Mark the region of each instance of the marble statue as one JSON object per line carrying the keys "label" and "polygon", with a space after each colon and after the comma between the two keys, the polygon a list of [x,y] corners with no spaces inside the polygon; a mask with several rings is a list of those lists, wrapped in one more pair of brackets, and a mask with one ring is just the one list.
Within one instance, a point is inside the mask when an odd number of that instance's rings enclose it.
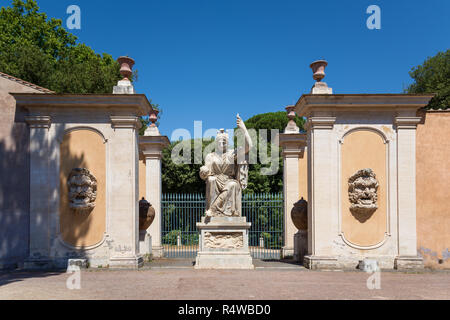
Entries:
{"label": "marble statue", "polygon": [[241,146],[235,149],[228,149],[229,136],[224,129],[218,131],[216,139],[216,150],[205,157],[205,164],[200,170],[200,176],[206,183],[206,217],[240,217],[242,213],[241,204],[242,191],[247,188],[248,176],[248,162],[245,160],[253,144],[247,129],[239,115],[237,115],[237,127],[244,136],[245,140],[244,146]]}

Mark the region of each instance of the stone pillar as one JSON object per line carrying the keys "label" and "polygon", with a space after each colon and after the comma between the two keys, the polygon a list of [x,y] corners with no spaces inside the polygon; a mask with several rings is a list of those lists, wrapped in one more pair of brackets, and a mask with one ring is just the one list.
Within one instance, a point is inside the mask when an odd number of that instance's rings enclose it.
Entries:
{"label": "stone pillar", "polygon": [[336,213],[338,208],[337,160],[337,145],[334,141],[333,136],[333,130],[336,117],[324,116],[318,117],[309,117],[308,122],[308,223],[308,254],[305,258],[304,263],[309,269],[314,268],[319,265],[334,265],[337,259],[332,256],[332,247],[335,236],[338,232],[338,216]]}
{"label": "stone pillar", "polygon": [[25,262],[25,268],[47,268],[51,266],[50,251],[49,226],[50,226],[49,205],[51,195],[48,180],[50,172],[49,156],[50,152],[49,132],[51,124],[51,116],[29,116],[25,117],[30,129],[30,234],[29,257]]}
{"label": "stone pillar", "polygon": [[400,269],[419,268],[423,267],[423,259],[417,256],[417,239],[416,216],[416,132],[417,126],[421,121],[421,117],[410,116],[396,117],[395,122],[397,131],[398,159],[398,221],[398,250],[399,254],[395,261],[395,265],[396,269]]}
{"label": "stone pillar", "polygon": [[137,268],[141,266],[143,262],[142,256],[139,254],[138,191],[138,149],[137,130],[140,124],[138,116],[111,116],[111,122],[114,130],[113,137],[109,142],[108,161],[107,197],[110,233],[113,240],[110,257],[110,266],[114,268]]}
{"label": "stone pillar", "polygon": [[[145,158],[146,170],[146,198],[155,210],[155,218],[152,224],[147,231],[150,233],[152,241],[152,255],[156,258],[161,258],[163,255],[163,249],[161,241],[161,213],[162,183],[161,168],[162,150],[170,144],[169,139],[165,136],[159,135],[159,132],[156,127],[152,127],[147,131],[145,136],[140,137],[140,149]],[[151,131],[155,135],[146,135]]]}
{"label": "stone pillar", "polygon": [[[283,175],[284,209],[284,224],[285,228],[284,233],[284,245],[282,254],[283,258],[294,256],[294,235],[297,230],[291,219],[291,212],[296,202],[300,199],[299,180],[299,159],[304,156],[304,154],[306,143],[306,135],[300,133],[298,128],[292,118],[285,131],[286,132],[279,136],[281,146],[283,150],[282,157],[283,155],[284,171]],[[288,112],[291,112],[290,107],[288,107]],[[295,112],[293,116],[295,118]]]}

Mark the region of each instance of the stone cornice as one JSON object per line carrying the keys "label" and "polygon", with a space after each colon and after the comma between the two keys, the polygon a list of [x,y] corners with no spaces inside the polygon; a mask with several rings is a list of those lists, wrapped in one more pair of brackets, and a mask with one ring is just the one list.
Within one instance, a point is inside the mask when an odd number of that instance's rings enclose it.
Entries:
{"label": "stone cornice", "polygon": [[49,116],[26,116],[25,119],[26,123],[28,124],[30,128],[42,128],[49,129],[51,125],[51,117]]}
{"label": "stone cornice", "polygon": [[139,136],[139,151],[143,154],[144,158],[157,159],[162,159],[162,150],[171,144],[167,136]]}
{"label": "stone cornice", "polygon": [[322,129],[329,130],[333,129],[334,125],[336,121],[336,117],[310,117],[312,118],[308,118],[307,128],[310,129]]}
{"label": "stone cornice", "polygon": [[280,146],[283,148],[282,155],[285,158],[297,158],[301,157],[304,153],[307,142],[307,137],[305,133],[285,133],[279,135]]}
{"label": "stone cornice", "polygon": [[146,96],[142,94],[125,94],[121,95],[109,94],[52,94],[30,93],[10,93],[16,100],[16,105],[21,106],[30,111],[34,109],[59,110],[63,110],[73,108],[91,108],[120,110],[130,113],[126,110],[134,109],[135,115],[140,116],[149,114],[152,110],[151,105]]}
{"label": "stone cornice", "polygon": [[422,118],[420,117],[396,117],[395,120],[395,124],[397,129],[416,129],[419,123],[420,124],[422,120]]}
{"label": "stone cornice", "polygon": [[110,116],[111,121],[113,129],[114,128],[134,129],[142,127],[138,117],[134,116]]}
{"label": "stone cornice", "polygon": [[327,94],[308,94],[302,96],[296,104],[296,111],[299,116],[309,117],[312,112],[343,111],[368,110],[417,110],[427,105],[434,96],[430,94],[425,95],[409,94],[335,94],[331,95]]}

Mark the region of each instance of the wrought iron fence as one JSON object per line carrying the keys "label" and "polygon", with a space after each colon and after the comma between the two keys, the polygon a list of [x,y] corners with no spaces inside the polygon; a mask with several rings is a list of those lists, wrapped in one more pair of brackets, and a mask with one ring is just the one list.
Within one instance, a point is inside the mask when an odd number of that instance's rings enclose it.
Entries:
{"label": "wrought iron fence", "polygon": [[[163,194],[162,199],[162,217],[161,221],[162,225],[162,242],[164,249],[164,257],[169,258],[195,258],[198,252],[199,236],[196,225],[205,213],[205,198],[203,194]],[[283,194],[248,194],[243,196],[242,205],[243,216],[247,217],[247,221],[252,223],[249,235],[249,244],[252,257],[259,259],[279,259],[281,256],[281,250],[284,244],[284,227]]]}

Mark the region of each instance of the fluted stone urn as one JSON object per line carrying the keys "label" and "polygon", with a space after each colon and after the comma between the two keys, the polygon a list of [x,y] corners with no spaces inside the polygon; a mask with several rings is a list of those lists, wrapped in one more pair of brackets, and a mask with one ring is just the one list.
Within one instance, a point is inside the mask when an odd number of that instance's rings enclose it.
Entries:
{"label": "fluted stone urn", "polygon": [[121,75],[125,78],[122,80],[128,80],[131,78],[132,74],[132,69],[135,63],[134,59],[131,58],[126,56],[122,56],[117,59],[117,60],[121,67],[120,70]]}
{"label": "fluted stone urn", "polygon": [[139,229],[140,231],[144,231],[148,229],[150,227],[154,220],[155,216],[155,210],[148,201],[145,200],[145,198],[141,198],[143,199],[139,202]]}
{"label": "fluted stone urn", "polygon": [[308,228],[308,205],[307,201],[302,198],[301,200],[294,204],[294,207],[291,212],[291,217],[294,224],[296,228],[300,231],[306,231]]}

